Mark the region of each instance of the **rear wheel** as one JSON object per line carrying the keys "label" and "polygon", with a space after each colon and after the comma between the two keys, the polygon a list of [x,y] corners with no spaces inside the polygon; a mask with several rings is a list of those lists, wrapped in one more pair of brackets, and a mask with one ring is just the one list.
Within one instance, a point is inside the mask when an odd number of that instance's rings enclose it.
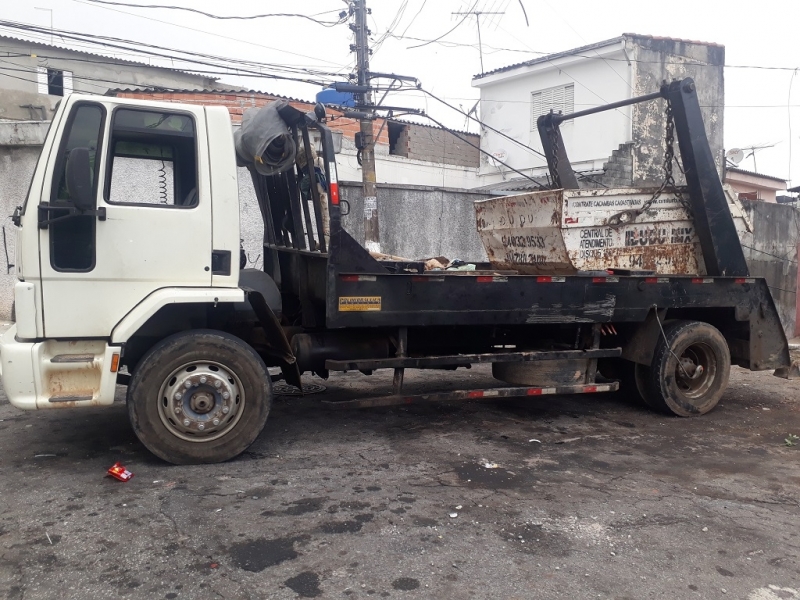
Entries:
{"label": "rear wheel", "polygon": [[269,374],[262,360],[249,345],[232,335],[220,331],[200,330],[179,333],[162,340],[147,353],[138,364],[129,384],[127,401],[130,419],[135,433],[147,448],[162,459],[175,464],[193,464],[221,462],[237,456],[255,440],[265,425],[271,404],[272,395]]}
{"label": "rear wheel", "polygon": [[651,367],[636,363],[634,366],[634,384],[640,399],[649,407],[658,410],[658,407],[651,403],[648,396],[648,387],[651,374]]}
{"label": "rear wheel", "polygon": [[729,349],[724,336],[714,326],[698,321],[675,321],[665,325],[664,334],[657,342],[651,367],[637,369],[637,383],[643,387],[643,396],[649,405],[658,410],[684,417],[702,415],[713,409],[718,403],[727,387],[731,363]]}

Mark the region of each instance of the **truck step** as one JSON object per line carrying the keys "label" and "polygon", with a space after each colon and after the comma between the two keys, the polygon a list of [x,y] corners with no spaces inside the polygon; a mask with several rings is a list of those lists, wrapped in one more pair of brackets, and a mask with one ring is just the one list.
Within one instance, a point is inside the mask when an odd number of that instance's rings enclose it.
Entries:
{"label": "truck step", "polygon": [[95,359],[95,355],[91,354],[62,354],[60,355],[53,356],[50,360],[51,363],[74,363],[91,362]]}
{"label": "truck step", "polygon": [[76,402],[89,401],[93,399],[93,395],[76,395],[72,394],[70,395],[56,395],[49,398],[48,402],[52,403],[71,402]]}
{"label": "truck step", "polygon": [[611,383],[567,385],[554,387],[519,387],[497,388],[478,390],[458,390],[449,392],[415,395],[395,395],[343,401],[321,401],[327,407],[339,409],[350,408],[367,408],[426,403],[458,401],[482,401],[513,397],[535,397],[545,395],[560,395],[611,392],[619,390],[619,382],[609,382]]}

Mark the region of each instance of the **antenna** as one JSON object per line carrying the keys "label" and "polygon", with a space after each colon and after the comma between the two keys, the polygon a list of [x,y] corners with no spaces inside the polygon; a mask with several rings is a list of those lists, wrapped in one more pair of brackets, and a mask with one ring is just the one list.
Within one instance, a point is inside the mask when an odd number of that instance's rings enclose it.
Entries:
{"label": "antenna", "polygon": [[751,156],[753,157],[754,165],[754,172],[758,173],[757,172],[756,151],[773,147],[777,144],[774,143],[770,144],[758,144],[751,146],[742,148],[743,151],[750,151],[744,158],[748,158]]}
{"label": "antenna", "polygon": [[453,15],[474,15],[476,18],[479,50],[481,69],[481,74],[485,73],[484,72],[482,46],[480,24],[480,17],[483,15],[502,15],[506,13],[502,12],[473,11],[459,11],[457,12],[452,12]]}
{"label": "antenna", "polygon": [[738,166],[744,158],[744,151],[738,148],[734,148],[727,151],[725,155],[726,159],[734,166],[738,167]]}

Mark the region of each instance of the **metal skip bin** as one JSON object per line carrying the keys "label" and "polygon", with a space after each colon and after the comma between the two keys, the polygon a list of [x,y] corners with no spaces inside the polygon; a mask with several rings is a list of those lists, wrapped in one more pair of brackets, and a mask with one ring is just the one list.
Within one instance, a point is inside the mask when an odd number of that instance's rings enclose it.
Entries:
{"label": "metal skip bin", "polygon": [[[690,213],[675,193],[663,192],[646,211],[635,214],[655,193],[655,188],[621,188],[617,189],[548,190],[475,201],[477,229],[492,266],[497,269],[514,270],[522,274],[571,274],[581,271],[596,271],[610,269],[653,271],[659,274],[706,274],[700,243]],[[742,205],[726,185],[726,197],[740,239],[753,231]],[[625,211],[636,216],[621,225],[609,225]]]}

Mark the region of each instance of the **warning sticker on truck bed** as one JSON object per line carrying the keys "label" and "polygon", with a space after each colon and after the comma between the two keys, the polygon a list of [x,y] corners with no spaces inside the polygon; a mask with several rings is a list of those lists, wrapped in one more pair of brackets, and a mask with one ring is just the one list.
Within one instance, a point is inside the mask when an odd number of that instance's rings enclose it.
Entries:
{"label": "warning sticker on truck bed", "polygon": [[381,311],[381,296],[345,296],[343,297],[339,297],[339,311],[361,312],[366,311]]}

